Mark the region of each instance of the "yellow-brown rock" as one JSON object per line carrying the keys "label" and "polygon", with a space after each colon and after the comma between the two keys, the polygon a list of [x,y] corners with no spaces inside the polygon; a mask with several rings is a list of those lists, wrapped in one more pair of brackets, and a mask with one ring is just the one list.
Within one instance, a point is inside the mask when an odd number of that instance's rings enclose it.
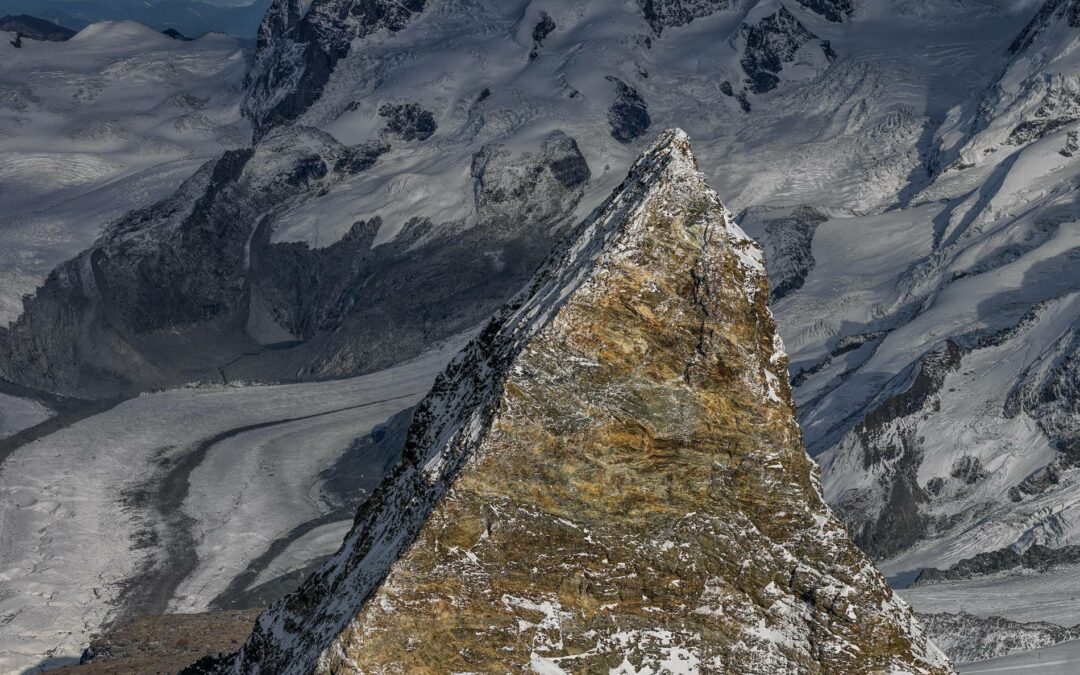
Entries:
{"label": "yellow-brown rock", "polygon": [[305,587],[263,615],[252,639],[226,669],[240,673],[795,673],[952,672],[947,660],[926,638],[867,558],[854,547],[821,498],[816,469],[803,449],[786,379],[787,361],[766,304],[769,290],[758,247],[740,231],[696,167],[685,134],[669,130],[642,156],[617,192],[581,226],[527,288],[446,371],[415,416],[402,465],[361,511],[342,549]]}

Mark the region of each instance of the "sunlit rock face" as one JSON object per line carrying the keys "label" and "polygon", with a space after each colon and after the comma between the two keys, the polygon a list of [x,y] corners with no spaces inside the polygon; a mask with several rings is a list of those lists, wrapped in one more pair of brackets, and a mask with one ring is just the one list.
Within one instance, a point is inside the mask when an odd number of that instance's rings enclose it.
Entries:
{"label": "sunlit rock face", "polygon": [[220,664],[223,673],[650,672],[828,673],[885,672],[947,673],[951,668],[823,502],[815,467],[804,452],[786,380],[787,360],[767,306],[768,286],[760,248],[743,234],[696,167],[685,133],[668,130],[635,163],[626,181],[572,234],[521,293],[446,370],[415,414],[401,465],[362,508],[340,551],[297,592],[266,611],[242,652]]}

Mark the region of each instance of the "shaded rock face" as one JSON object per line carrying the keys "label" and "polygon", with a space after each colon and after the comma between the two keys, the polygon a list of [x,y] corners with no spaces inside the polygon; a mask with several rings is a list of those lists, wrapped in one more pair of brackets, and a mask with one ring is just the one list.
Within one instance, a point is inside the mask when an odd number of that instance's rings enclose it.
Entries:
{"label": "shaded rock face", "polygon": [[819,225],[828,220],[828,216],[823,212],[810,206],[803,206],[789,210],[755,209],[743,214],[740,219],[741,226],[752,233],[765,249],[766,263],[771,285],[771,301],[774,302],[800,289],[816,264],[813,254],[813,239]]}
{"label": "shaded rock face", "polygon": [[615,86],[615,98],[608,112],[608,119],[611,129],[611,136],[623,143],[629,143],[645,134],[651,124],[651,119],[648,112],[646,103],[637,90],[620,79],[613,76],[607,76],[607,80]]}
{"label": "shaded rock face", "polygon": [[571,234],[530,283],[446,369],[414,414],[401,464],[359,512],[341,550],[301,588],[266,612],[241,652],[218,666],[223,673],[366,672],[370,673],[651,670],[667,667],[708,672],[952,672],[947,661],[927,640],[866,557],[855,548],[822,500],[814,466],[804,452],[783,373],[788,365],[766,304],[769,290],[759,248],[740,231],[698,171],[684,133],[669,130],[637,161],[623,185]]}
{"label": "shaded rock face", "polygon": [[248,94],[244,104],[244,112],[254,123],[256,140],[271,129],[294,121],[319,98],[337,63],[349,53],[352,41],[383,30],[393,34],[405,28],[414,16],[423,11],[427,0],[310,0],[274,0],[259,29],[255,64],[248,79]]}
{"label": "shaded rock face", "polygon": [[372,166],[387,146],[378,144],[345,147],[323,132],[296,126],[268,137],[253,149],[230,152],[205,167],[168,200],[125,217],[91,249],[59,268],[27,303],[21,319],[0,333],[0,373],[7,379],[40,389],[93,398],[120,396],[197,380],[229,378],[272,380],[338,376],[368,371],[417,354],[433,342],[480,324],[532,275],[563,233],[591,175],[575,141],[561,132],[551,133],[538,152],[513,154],[494,146],[484,148],[473,162],[477,220],[473,225],[412,219],[390,243],[372,247],[382,223],[378,218],[356,222],[346,236],[329,247],[313,249],[305,243],[271,243],[275,217]]}
{"label": "shaded rock face", "polygon": [[[323,189],[344,177],[334,169],[340,163],[357,168],[351,160],[357,153],[317,130],[296,128],[253,149],[229,151],[191,177],[172,198],[124,217],[93,247],[53,272],[39,291],[25,302],[24,312],[17,322],[0,333],[0,368],[5,378],[43,389],[99,397],[125,395],[141,387],[163,386],[198,363],[216,363],[218,350],[228,352],[252,346],[252,341],[228,348],[228,333],[244,323],[248,287],[245,281],[248,241],[262,215],[276,208],[285,208],[303,195]],[[177,332],[184,327],[193,329],[182,338]]]}
{"label": "shaded rock face", "polygon": [[0,18],[0,31],[15,32],[19,37],[42,41],[65,41],[74,36],[77,32],[43,19],[24,14],[22,15],[8,15]]}
{"label": "shaded rock face", "polygon": [[1010,45],[1008,50],[1010,54],[1016,55],[1026,51],[1045,30],[1057,19],[1066,18],[1069,26],[1073,28],[1080,28],[1080,0],[1045,0],[1043,5]]}
{"label": "shaded rock face", "polygon": [[[898,392],[879,402],[871,402],[862,421],[839,442],[835,449],[821,458],[824,464],[832,465],[847,461],[858,461],[864,470],[874,473],[878,478],[868,487],[850,490],[833,505],[850,529],[855,542],[871,556],[883,558],[901,551],[929,533],[934,525],[921,513],[920,505],[928,501],[927,489],[919,485],[917,473],[923,458],[922,443],[915,430],[922,415],[940,405],[940,395],[945,376],[959,366],[962,350],[950,340],[941,347],[926,354],[909,371],[896,376]],[[983,479],[982,467],[969,459],[954,467],[953,479],[969,486]],[[929,484],[928,490],[940,492],[942,486]]]}

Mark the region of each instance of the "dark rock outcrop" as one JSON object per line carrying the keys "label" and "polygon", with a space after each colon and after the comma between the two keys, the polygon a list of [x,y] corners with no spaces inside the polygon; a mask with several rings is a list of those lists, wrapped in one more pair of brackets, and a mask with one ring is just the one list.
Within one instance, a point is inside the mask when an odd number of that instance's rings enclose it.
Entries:
{"label": "dark rock outcrop", "polygon": [[378,111],[379,116],[386,119],[385,131],[396,138],[407,141],[420,140],[427,140],[437,129],[437,123],[432,112],[424,109],[417,103],[404,103],[400,104],[383,104]]}
{"label": "dark rock outcrop", "polygon": [[[796,53],[802,46],[817,39],[783,4],[776,11],[752,23],[742,23],[736,33],[736,44],[742,44],[740,63],[747,79],[746,84],[750,93],[761,94],[775,89],[780,80],[778,76],[784,65],[793,61]],[[827,43],[822,43],[823,52],[828,56],[832,50]]]}
{"label": "dark rock outcrop", "polygon": [[845,17],[850,16],[854,8],[854,0],[797,0],[803,7],[820,15],[832,22],[838,23],[843,21]]}
{"label": "dark rock outcrop", "polygon": [[623,143],[629,143],[645,134],[650,126],[651,122],[646,103],[637,90],[620,79],[613,76],[607,76],[607,80],[615,85],[615,98],[608,112],[608,119],[611,129],[611,136]]}
{"label": "dark rock outcrop", "polygon": [[529,55],[530,61],[535,59],[539,55],[539,51],[547,37],[555,30],[556,24],[550,15],[546,11],[541,11],[539,20],[533,29],[532,34],[533,45]]}
{"label": "dark rock outcrop", "polygon": [[162,33],[174,39],[182,41],[192,41],[192,38],[187,37],[177,30],[173,28],[168,28],[170,29],[163,30]]}
{"label": "dark rock outcrop", "polygon": [[678,27],[688,24],[697,18],[705,17],[717,12],[729,9],[733,6],[731,0],[638,0],[645,18],[654,31],[659,35],[666,28]]}

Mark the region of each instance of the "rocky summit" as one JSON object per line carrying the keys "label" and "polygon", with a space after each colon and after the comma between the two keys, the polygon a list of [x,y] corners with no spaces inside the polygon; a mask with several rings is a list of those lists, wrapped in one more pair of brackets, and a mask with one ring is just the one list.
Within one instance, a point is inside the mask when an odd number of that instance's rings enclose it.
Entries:
{"label": "rocky summit", "polygon": [[623,184],[570,235],[528,285],[446,369],[415,413],[401,463],[359,511],[341,549],[296,592],[265,611],[244,648],[216,665],[220,673],[660,672],[681,673],[949,673],[952,668],[823,502],[816,469],[805,453],[785,376],[787,359],[767,305],[768,287],[761,251],[738,227],[698,170],[685,133],[667,130],[635,163]]}

